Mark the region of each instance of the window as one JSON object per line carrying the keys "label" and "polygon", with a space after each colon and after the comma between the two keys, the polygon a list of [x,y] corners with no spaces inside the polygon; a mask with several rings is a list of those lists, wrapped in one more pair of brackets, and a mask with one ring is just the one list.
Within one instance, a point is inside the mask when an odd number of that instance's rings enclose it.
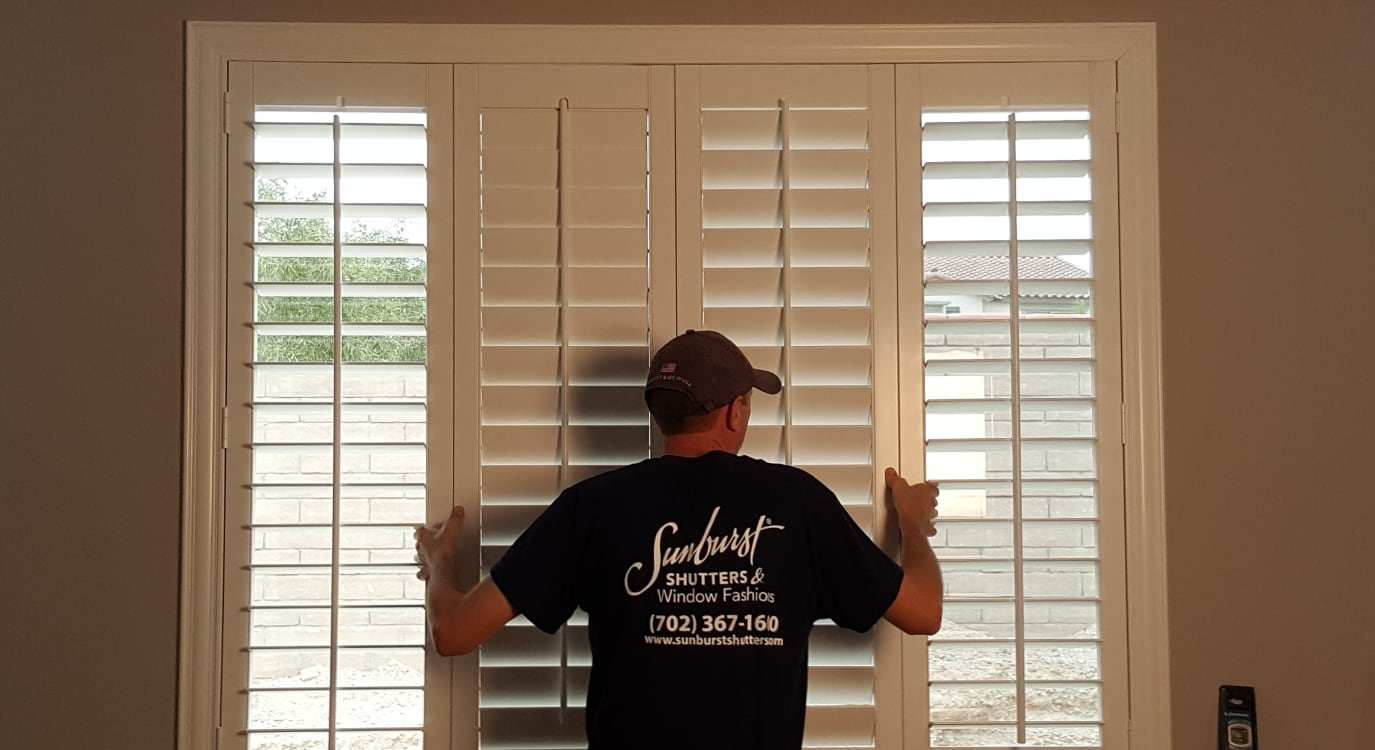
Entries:
{"label": "window", "polygon": [[[660,43],[557,64],[522,64],[523,44],[545,35],[439,28],[409,59],[442,60],[458,34],[481,63],[257,63],[252,55],[225,54],[228,160],[206,165],[225,201],[196,214],[227,240],[190,241],[191,336],[207,331],[216,345],[187,359],[200,390],[188,394],[188,579],[223,583],[187,594],[183,742],[197,747],[212,724],[223,748],[577,747],[588,663],[584,619],[550,638],[518,619],[469,661],[425,655],[421,585],[412,576],[409,528],[459,502],[469,506],[468,575],[482,573],[563,485],[656,452],[639,392],[652,348],[688,326],[721,329],[786,381],[783,395],[758,399],[746,453],[803,467],[824,480],[882,545],[897,542],[876,478],[887,464],[944,481],[940,537],[948,590],[945,628],[929,645],[884,627],[860,636],[821,622],[813,633],[807,735],[808,747],[1128,747],[1127,716],[1165,703],[1158,674],[1128,702],[1128,659],[1163,642],[1163,630],[1127,640],[1128,555],[1152,533],[1149,489],[1150,424],[1133,450],[1122,415],[1148,422],[1151,394],[1127,396],[1122,382],[1150,382],[1152,364],[1123,354],[1151,350],[1150,323],[1124,319],[1122,301],[1138,301],[1119,264],[1151,267],[1151,241],[1123,233],[1142,199],[1117,167],[1140,146],[1120,147],[1119,80],[1143,80],[1123,59],[1133,45],[1079,47],[1084,62],[909,64],[874,38],[837,58],[743,66],[730,58],[816,41],[727,33],[717,53],[674,51],[690,30],[644,31]],[[212,48],[247,32],[232,27],[203,29]],[[197,105],[193,133],[219,106]],[[342,38],[314,42],[346,58]],[[1164,572],[1142,559],[1143,580]]]}

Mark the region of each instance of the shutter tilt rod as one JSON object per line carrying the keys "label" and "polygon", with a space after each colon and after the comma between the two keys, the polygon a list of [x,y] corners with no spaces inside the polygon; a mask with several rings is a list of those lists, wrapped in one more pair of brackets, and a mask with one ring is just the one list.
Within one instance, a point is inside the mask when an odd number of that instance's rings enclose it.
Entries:
{"label": "shutter tilt rod", "polygon": [[[338,670],[340,578],[342,451],[342,368],[343,346],[342,286],[343,282],[342,261],[341,143],[342,129],[340,116],[336,113],[332,120],[333,162],[332,166],[333,316],[333,340],[334,350],[332,360],[333,391],[332,396],[332,485],[330,607],[330,652],[328,726],[328,747],[336,748],[337,736]],[[343,107],[343,99],[339,97],[338,106]]]}
{"label": "shutter tilt rod", "polygon": [[[561,491],[567,480],[569,464],[569,369],[568,365],[569,339],[566,317],[568,304],[565,274],[566,262],[567,223],[569,202],[567,185],[570,161],[568,142],[570,119],[570,105],[567,97],[559,100],[557,143],[558,163],[556,188],[558,199],[556,223],[557,227],[556,259],[560,389],[559,393],[560,413],[559,441],[560,447],[560,462],[558,484]],[[560,722],[565,721],[569,702],[568,669],[569,665],[569,641],[566,623],[560,631]]]}
{"label": "shutter tilt rod", "polygon": [[1011,112],[1008,122],[1009,246],[1010,404],[1011,452],[1013,495],[1012,509],[1013,517],[1014,596],[1015,650],[1017,725],[1018,743],[1026,743],[1027,713],[1026,709],[1025,582],[1023,536],[1021,429],[1020,330],[1019,249],[1017,172],[1017,113]]}
{"label": "shutter tilt rod", "polygon": [[562,490],[569,464],[569,452],[567,434],[569,419],[568,389],[569,385],[568,361],[569,339],[566,316],[568,304],[565,273],[566,267],[567,220],[569,203],[567,185],[570,158],[567,144],[570,114],[568,98],[563,98],[559,103],[556,147],[558,155],[556,180],[557,206],[556,224],[557,232],[555,265],[556,270],[557,335],[559,344],[560,412],[560,456],[559,485]]}
{"label": "shutter tilt rod", "polygon": [[793,422],[791,369],[792,337],[791,314],[792,294],[791,271],[792,262],[791,255],[792,196],[791,189],[791,121],[788,99],[779,99],[780,115],[780,139],[781,183],[780,196],[781,218],[780,239],[782,257],[781,280],[783,291],[782,310],[783,344],[782,361],[783,387],[785,464],[793,464],[793,444],[791,433]]}

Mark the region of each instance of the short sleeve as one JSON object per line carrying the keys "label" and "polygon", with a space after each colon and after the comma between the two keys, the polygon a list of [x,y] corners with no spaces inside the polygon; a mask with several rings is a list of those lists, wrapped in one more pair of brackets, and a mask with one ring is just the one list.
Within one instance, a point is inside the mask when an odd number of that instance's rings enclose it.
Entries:
{"label": "short sleeve", "polygon": [[872,627],[896,599],[903,577],[902,568],[869,538],[829,490],[824,490],[824,496],[812,503],[811,527],[814,573],[817,589],[818,618],[828,618],[845,628],[862,632]]}
{"label": "short sleeve", "polygon": [[576,578],[583,546],[579,537],[575,496],[566,491],[548,507],[521,535],[491,570],[490,577],[516,611],[523,615],[544,632],[553,633],[571,616],[578,604],[578,589]]}

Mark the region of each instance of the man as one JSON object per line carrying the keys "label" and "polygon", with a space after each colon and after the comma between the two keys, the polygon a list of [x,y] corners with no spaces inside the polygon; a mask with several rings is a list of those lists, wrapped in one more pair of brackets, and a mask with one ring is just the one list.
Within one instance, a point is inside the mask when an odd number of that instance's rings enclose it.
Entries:
{"label": "man", "polygon": [[941,624],[941,576],[930,546],[938,489],[930,483],[911,485],[889,468],[886,473],[902,533],[902,566],[891,561],[853,522],[833,493],[805,471],[738,455],[748,427],[752,390],[778,394],[782,386],[776,374],[753,368],[743,353],[720,333],[690,330],[664,345],[652,360],[645,391],[646,404],[666,439],[665,455],[590,478],[563,491],[470,593],[459,591],[453,561],[464,518],[460,507],[444,523],[416,529],[419,576],[427,581],[427,611],[434,648],[442,655],[469,653],[519,613],[551,634],[579,607],[588,613],[593,662],[587,697],[586,726],[591,750],[659,748],[800,748],[802,739],[806,688],[807,637],[815,620],[826,618],[859,632],[869,629],[881,615],[908,634],[932,634]]}

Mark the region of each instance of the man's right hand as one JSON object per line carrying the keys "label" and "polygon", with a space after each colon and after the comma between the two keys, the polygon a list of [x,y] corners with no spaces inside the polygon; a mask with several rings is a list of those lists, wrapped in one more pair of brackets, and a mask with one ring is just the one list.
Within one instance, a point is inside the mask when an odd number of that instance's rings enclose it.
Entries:
{"label": "man's right hand", "polygon": [[900,529],[904,537],[911,535],[925,537],[935,536],[936,531],[934,525],[938,512],[936,508],[938,503],[939,487],[934,482],[924,482],[913,485],[909,483],[892,468],[887,468],[885,472],[885,483],[892,494],[894,506],[899,518]]}
{"label": "man's right hand", "polygon": [[415,527],[417,577],[426,581],[426,616],[430,631],[430,641],[438,655],[450,656],[470,653],[515,616],[517,612],[490,578],[483,579],[468,592],[459,588],[458,553],[464,522],[464,508],[456,505],[444,522]]}

